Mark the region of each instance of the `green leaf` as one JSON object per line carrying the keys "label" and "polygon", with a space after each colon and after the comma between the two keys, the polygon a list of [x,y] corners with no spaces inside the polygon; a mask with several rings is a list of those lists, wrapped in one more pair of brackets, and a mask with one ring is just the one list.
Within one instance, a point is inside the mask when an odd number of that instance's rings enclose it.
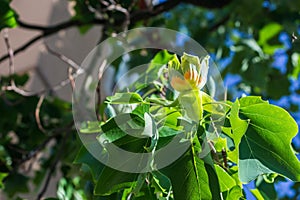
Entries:
{"label": "green leaf", "polygon": [[173,69],[177,71],[181,71],[180,65],[180,61],[179,61],[177,56],[176,55],[175,53],[172,57],[170,57],[169,61],[166,63],[168,63],[168,67],[169,69]]}
{"label": "green leaf", "polygon": [[211,165],[206,163],[196,155],[200,152],[200,145],[197,139],[195,139],[194,143],[188,151],[175,162],[169,166],[161,170],[171,181],[174,195],[174,199],[185,200],[190,200],[213,199],[221,199],[220,194],[218,179],[216,175],[214,170]]}
{"label": "green leaf", "polygon": [[132,92],[129,92],[125,93],[117,93],[113,96],[111,96],[107,97],[106,103],[113,104],[130,104],[139,103],[143,102],[143,100],[141,96],[137,93]]}
{"label": "green leaf", "polygon": [[[225,132],[227,135],[233,139],[235,147],[232,158],[238,158],[238,154],[239,154],[238,150],[237,146],[238,147],[240,143],[242,138],[246,131],[248,127],[248,122],[245,120],[240,119],[239,114],[240,104],[238,100],[236,100],[232,106],[229,119],[232,128],[232,132],[233,133],[229,134]],[[233,160],[233,161],[237,163],[237,160]]]}
{"label": "green leaf", "polygon": [[222,193],[223,192],[228,191],[236,185],[236,182],[235,181],[224,169],[217,165],[215,165],[216,172],[220,183],[220,188]]}
{"label": "green leaf", "polygon": [[142,118],[143,118],[145,113],[148,112],[149,112],[150,106],[150,104],[143,103],[139,105],[132,111],[132,113],[137,115]]}
{"label": "green leaf", "polygon": [[4,173],[0,172],[0,189],[3,189],[4,187],[3,183],[3,179],[8,176],[8,173]]}
{"label": "green leaf", "polygon": [[241,108],[252,105],[262,103],[268,103],[268,101],[265,101],[260,98],[262,97],[256,96],[246,96],[248,97],[244,97],[240,99],[239,100],[240,106]]}
{"label": "green leaf", "polygon": [[145,126],[144,120],[137,115],[130,113],[124,113],[116,116],[110,119],[105,123],[104,123],[101,127],[103,133],[98,136],[98,138],[100,142],[105,140],[110,143],[115,141],[123,137],[128,134],[133,135],[141,135],[144,129],[144,124]]}
{"label": "green leaf", "polygon": [[242,191],[241,187],[237,186],[234,186],[229,192],[229,193],[226,198],[226,200],[232,200],[241,199],[245,199]]}
{"label": "green leaf", "polygon": [[271,39],[277,35],[281,31],[283,27],[280,24],[276,23],[271,23],[269,24],[268,24],[261,29],[259,33],[259,38],[258,43],[262,46],[265,53],[269,54],[273,54],[276,50],[283,47],[283,45],[281,44],[275,45],[271,45],[267,42]]}
{"label": "green leaf", "polygon": [[104,165],[90,154],[84,146],[82,146],[77,154],[75,159],[73,162],[73,163],[78,164],[84,164],[88,166],[92,175],[94,181],[98,180],[99,177],[104,167]]}
{"label": "green leaf", "polygon": [[[171,59],[176,57],[177,59],[176,55],[168,53],[168,51],[167,50],[163,50],[161,51],[155,55],[153,59],[151,60],[150,65],[148,71],[150,71],[158,65],[162,66],[163,65],[167,64]],[[178,60],[179,66],[180,64]]]}
{"label": "green leaf", "polygon": [[214,140],[214,146],[217,152],[221,152],[224,148],[226,151],[227,147],[227,142],[226,138],[218,137]]}
{"label": "green leaf", "polygon": [[174,128],[170,128],[169,126],[163,126],[158,129],[159,133],[160,138],[161,137],[165,137],[174,136],[178,134],[182,133],[182,131],[173,129]]}
{"label": "green leaf", "polygon": [[[102,172],[96,184],[94,192],[97,195],[109,195],[124,189],[129,188],[133,188],[136,186],[136,182],[138,175],[138,174],[122,172],[115,169],[109,167],[105,167]],[[145,152],[145,147],[146,147],[148,143],[148,139],[142,138],[136,138],[129,135],[127,135],[115,141],[114,140],[114,145],[116,145],[121,148],[127,151],[139,153],[141,153]],[[135,162],[138,166],[139,161],[137,160],[120,160],[120,165],[124,165],[122,164],[129,162]]]}
{"label": "green leaf", "polygon": [[250,190],[253,195],[254,195],[257,200],[265,200],[258,189],[252,189]]}
{"label": "green leaf", "polygon": [[151,187],[155,188],[154,189],[154,193],[168,193],[171,189],[172,186],[170,181],[165,175],[158,171],[154,171],[151,173],[152,175]]}
{"label": "green leaf", "polygon": [[270,23],[268,24],[262,28],[259,32],[259,39],[258,43],[261,45],[265,44],[266,42],[275,36],[282,30],[282,26],[280,24],[276,23]]}
{"label": "green leaf", "polygon": [[155,119],[160,123],[157,123],[161,126],[167,126],[175,130],[179,130],[181,128],[177,125],[178,123],[178,118],[181,117],[181,113],[176,109],[171,107],[162,107],[162,108],[158,110],[155,114]]}
{"label": "green leaf", "polygon": [[274,184],[266,182],[264,178],[263,179],[264,174],[263,176],[259,176],[255,182],[255,185],[257,189],[258,189],[261,196],[263,196],[263,199],[268,200],[278,199],[277,196]]}
{"label": "green leaf", "polygon": [[11,9],[9,5],[10,3],[10,1],[8,0],[1,0],[0,3],[0,30],[7,27],[9,28],[13,28],[17,26],[17,20],[16,22],[17,15],[14,10]]}
{"label": "green leaf", "polygon": [[291,139],[297,134],[298,130],[297,124],[287,111],[279,107],[264,103],[257,104],[251,105],[241,108],[240,112],[245,118],[250,119],[249,128],[243,137],[239,146],[239,176],[242,182],[248,182],[254,179],[260,174],[271,173],[275,172],[283,175],[294,181],[300,181],[300,164],[291,146]]}
{"label": "green leaf", "polygon": [[137,174],[122,172],[109,167],[105,167],[100,176],[95,186],[94,194],[96,195],[100,195],[104,196],[113,194],[114,193],[124,189],[127,188],[135,187],[137,176]]}
{"label": "green leaf", "polygon": [[266,44],[263,46],[263,49],[265,53],[270,55],[274,54],[277,49],[278,49],[284,48],[284,45],[280,44],[276,45],[272,45]]}

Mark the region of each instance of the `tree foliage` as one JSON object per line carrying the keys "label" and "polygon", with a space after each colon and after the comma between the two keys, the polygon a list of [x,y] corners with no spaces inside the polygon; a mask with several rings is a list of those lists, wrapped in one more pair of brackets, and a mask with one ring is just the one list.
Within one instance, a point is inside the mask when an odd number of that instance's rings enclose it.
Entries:
{"label": "tree foliage", "polygon": [[[0,127],[0,187],[9,199],[20,199],[23,193],[34,193],[38,200],[43,197],[52,176],[59,171],[63,174],[57,185],[56,199],[146,199],[180,199],[241,199],[253,196],[259,199],[299,199],[299,184],[287,181],[299,181],[300,165],[296,156],[300,149],[298,126],[300,122],[299,107],[299,78],[300,68],[299,43],[296,38],[299,33],[299,1],[269,0],[240,1],[234,0],[215,1],[199,0],[188,0],[150,1],[117,1],[73,0],[75,15],[65,22],[52,26],[41,26],[24,22],[10,5],[11,0],[0,0],[0,26],[8,52],[0,58],[0,62],[9,59],[9,67],[11,73],[6,77],[1,77],[0,106],[1,116]],[[147,173],[125,173],[106,166],[93,157],[81,143],[74,128],[71,104],[63,101],[52,95],[53,91],[65,86],[61,83],[53,88],[35,93],[23,90],[22,86],[27,82],[29,76],[13,74],[13,59],[37,41],[65,29],[76,26],[83,35],[92,27],[100,24],[103,28],[101,40],[128,29],[145,26],[164,27],[185,33],[204,46],[218,66],[227,88],[227,101],[214,101],[205,90],[193,95],[200,96],[199,101],[203,103],[203,120],[200,121],[198,129],[185,136],[190,147],[179,159],[165,168]],[[85,134],[102,133],[98,140],[104,137],[111,143],[134,152],[151,152],[164,146],[177,135],[188,133],[183,127],[178,125],[178,119],[188,127],[193,125],[193,117],[185,115],[184,109],[177,103],[177,96],[170,92],[162,99],[160,94],[164,92],[160,84],[151,86],[156,90],[152,95],[143,96],[149,87],[140,92],[138,85],[129,91],[123,91],[107,98],[105,102],[98,102],[100,122],[86,122],[80,131]],[[111,65],[120,73],[120,63],[124,63],[130,68],[153,60],[161,66],[167,64],[173,55],[163,51],[159,53],[155,50],[144,49],[131,52],[127,61],[118,59]],[[16,27],[42,32],[14,50],[10,46],[9,29]],[[115,126],[115,121],[128,115],[134,122],[137,134],[143,132],[147,124],[153,124],[152,135],[138,139],[125,133],[123,128],[132,130],[132,124],[124,122],[121,129]],[[225,120],[214,141],[206,141],[207,136],[214,134],[207,126],[212,120],[212,115]],[[214,150],[202,158],[197,157],[206,142],[212,144]],[[64,60],[76,70],[65,81],[72,84],[72,78],[77,76],[76,65],[69,58]],[[137,107],[123,114],[118,109],[129,102]],[[164,76],[155,77],[165,85]],[[175,38],[183,46],[188,45],[179,38]],[[224,111],[221,116],[217,109],[219,105]],[[159,124],[160,120],[165,121],[164,125]],[[112,81],[118,82],[116,75]],[[165,118],[161,118],[160,112],[164,114]],[[277,190],[286,185],[286,189]]]}

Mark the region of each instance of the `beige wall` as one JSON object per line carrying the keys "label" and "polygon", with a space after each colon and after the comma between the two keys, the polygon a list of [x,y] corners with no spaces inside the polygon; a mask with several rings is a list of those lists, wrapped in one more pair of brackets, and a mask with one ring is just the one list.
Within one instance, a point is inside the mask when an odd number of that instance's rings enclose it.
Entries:
{"label": "beige wall", "polygon": [[[84,35],[80,34],[76,27],[61,31],[57,34],[51,36],[39,41],[29,48],[15,57],[15,67],[17,72],[30,71],[31,78],[27,89],[38,91],[44,88],[58,83],[67,77],[67,72],[68,66],[60,60],[47,52],[45,50],[43,43],[47,43],[50,47],[58,52],[63,54],[80,64],[91,49],[96,45],[100,38],[101,34],[101,28],[97,26]],[[29,23],[43,25],[54,25],[70,19],[70,14],[67,0],[40,0],[42,1],[30,0],[22,1],[14,0],[12,2],[12,6],[18,13],[21,20]],[[39,33],[38,31],[34,31],[18,28],[14,29],[9,29],[9,35],[11,46],[15,49]],[[70,87],[67,86],[55,93],[62,98],[67,100],[71,100],[71,92]],[[8,61],[7,61],[0,64],[0,75],[8,74]],[[7,52],[3,38],[3,32],[0,41],[0,57]]]}
{"label": "beige wall", "polygon": [[[39,41],[23,52],[15,56],[15,68],[18,73],[29,72],[31,76],[27,89],[29,90],[38,91],[48,86],[54,85],[67,78],[67,72],[68,66],[60,60],[47,52],[45,50],[43,43],[47,43],[51,48],[65,55],[80,64],[91,49],[96,45],[100,38],[101,32],[101,27],[95,27],[83,36],[79,32],[76,27],[60,32],[45,39]],[[70,14],[68,10],[68,0],[12,0],[12,6],[19,14],[21,20],[29,23],[43,25],[53,25],[67,20],[70,18]],[[11,45],[13,49],[17,48],[39,33],[40,32],[17,28],[15,29],[9,29],[9,37]],[[52,179],[50,186],[46,192],[45,197],[55,196],[56,192],[56,184],[59,177],[59,172],[56,177]],[[66,87],[56,92],[58,96],[67,100],[71,100],[71,90],[69,86]],[[8,73],[8,61],[0,63],[0,76],[7,75]],[[6,54],[7,50],[3,38],[3,33],[1,33],[0,44],[0,57]],[[23,196],[29,199],[35,199],[37,190],[31,195]],[[4,199],[1,195],[0,193],[0,199]]]}

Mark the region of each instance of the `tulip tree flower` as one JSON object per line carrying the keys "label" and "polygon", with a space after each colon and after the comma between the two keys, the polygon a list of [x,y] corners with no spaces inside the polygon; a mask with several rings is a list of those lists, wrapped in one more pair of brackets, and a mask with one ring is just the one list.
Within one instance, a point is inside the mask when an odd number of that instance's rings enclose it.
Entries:
{"label": "tulip tree flower", "polygon": [[184,53],[181,59],[181,64],[176,55],[168,62],[168,68],[170,80],[170,83],[173,88],[180,93],[178,98],[180,103],[186,111],[187,116],[194,121],[198,121],[202,118],[203,112],[202,99],[200,91],[206,83],[208,70],[209,66],[209,57],[208,55],[200,59],[199,57]]}

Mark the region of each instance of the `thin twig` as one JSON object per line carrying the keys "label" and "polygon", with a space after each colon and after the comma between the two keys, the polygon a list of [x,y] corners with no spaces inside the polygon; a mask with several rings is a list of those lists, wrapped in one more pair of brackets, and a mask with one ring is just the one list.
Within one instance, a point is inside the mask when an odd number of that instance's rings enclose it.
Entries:
{"label": "thin twig", "polygon": [[56,52],[48,47],[49,46],[45,44],[46,47],[49,52],[50,53],[54,55],[69,65],[74,69],[76,69],[76,71],[72,74],[70,74],[68,75],[68,79],[66,79],[55,85],[51,88],[44,89],[37,92],[34,92],[26,91],[17,87],[16,85],[4,86],[2,88],[3,91],[13,91],[23,96],[32,96],[41,94],[45,93],[49,91],[54,91],[58,90],[62,88],[68,84],[71,83],[73,88],[75,87],[75,83],[74,82],[75,78],[84,72],[84,70],[75,62],[69,58],[68,58],[65,56]]}
{"label": "thin twig", "polygon": [[69,58],[68,58],[64,55],[57,52],[53,50],[46,44],[45,45],[45,46],[48,52],[57,57],[64,62],[69,65],[73,68],[77,70],[80,69],[80,66],[75,62]]}
{"label": "thin twig", "polygon": [[[13,91],[23,96],[33,96],[38,95],[51,91],[55,91],[59,90],[70,83],[70,79],[68,78],[61,81],[61,82],[53,86],[52,88],[48,89],[43,89],[39,91],[35,92],[31,91],[26,91],[15,86],[2,86],[2,90],[5,91]],[[83,73],[83,70],[79,69],[73,74],[72,75],[74,79],[78,77],[79,75]]]}
{"label": "thin twig", "polygon": [[224,166],[227,170],[228,166],[227,153],[225,149],[223,147],[222,150],[222,156],[224,164]]}
{"label": "thin twig", "polygon": [[[8,29],[4,29],[4,39],[7,49],[7,50],[9,57],[9,74],[10,76],[14,74],[15,73],[14,60],[14,52],[12,48],[11,47],[9,40]],[[11,77],[10,83],[13,87],[15,84],[13,77],[12,79]]]}
{"label": "thin twig", "polygon": [[41,95],[36,107],[35,112],[35,117],[39,130],[45,134],[46,134],[46,130],[43,128],[40,118],[40,109],[45,97],[45,94]]}
{"label": "thin twig", "polygon": [[68,76],[70,83],[72,91],[74,91],[75,87],[75,80],[73,76],[73,69],[74,68],[70,67],[68,69]]}

